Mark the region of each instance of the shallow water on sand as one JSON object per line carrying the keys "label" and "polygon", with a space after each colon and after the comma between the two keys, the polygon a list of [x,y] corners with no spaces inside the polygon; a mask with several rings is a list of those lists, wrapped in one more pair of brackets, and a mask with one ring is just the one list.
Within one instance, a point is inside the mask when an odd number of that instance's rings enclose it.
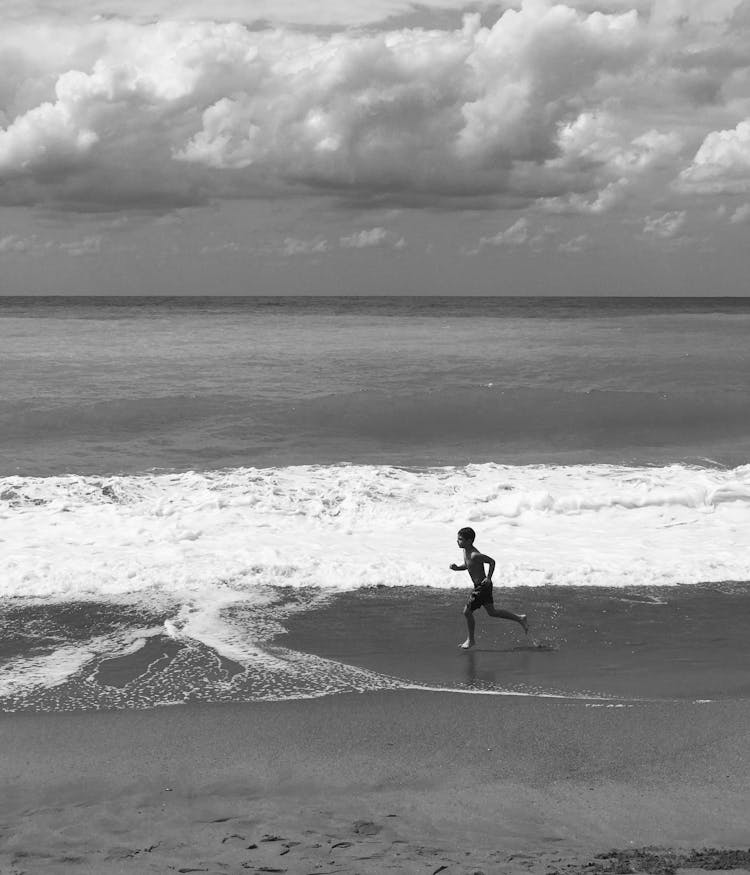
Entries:
{"label": "shallow water on sand", "polygon": [[[112,607],[84,604],[56,609],[45,606],[16,607],[0,615],[3,639],[0,661],[8,669],[21,653],[25,670],[14,684],[3,678],[0,710],[56,711],[134,708],[189,702],[273,701],[311,698],[340,693],[403,689],[453,690],[458,693],[566,698],[600,706],[623,706],[649,700],[698,702],[750,698],[750,646],[744,622],[750,608],[750,584],[731,583],[677,587],[609,588],[539,587],[496,590],[496,605],[518,613],[527,612],[532,628],[526,637],[518,624],[476,613],[477,646],[465,652],[458,647],[466,632],[461,610],[467,590],[373,588],[338,594],[281,590],[266,606],[234,607],[233,623],[246,624],[257,650],[236,662],[206,644],[176,632],[162,616],[112,611]],[[64,642],[85,642],[75,649],[76,665],[66,667]],[[113,631],[131,645],[111,650]],[[50,677],[49,660],[59,666],[60,678]],[[150,628],[150,635],[138,639],[136,632]]]}
{"label": "shallow water on sand", "polygon": [[540,695],[600,696],[633,701],[641,699],[742,699],[750,697],[750,641],[746,633],[746,619],[750,605],[750,584],[727,584],[684,587],[650,587],[626,589],[555,587],[496,589],[495,605],[517,613],[528,613],[531,629],[528,637],[515,622],[490,618],[482,609],[475,613],[477,646],[465,652],[457,648],[467,635],[461,611],[467,591],[416,590],[409,592],[380,589],[339,595],[318,610],[294,615],[288,622],[289,633],[277,640],[286,646],[384,674],[399,676],[413,683],[448,687],[469,691],[503,690]]}

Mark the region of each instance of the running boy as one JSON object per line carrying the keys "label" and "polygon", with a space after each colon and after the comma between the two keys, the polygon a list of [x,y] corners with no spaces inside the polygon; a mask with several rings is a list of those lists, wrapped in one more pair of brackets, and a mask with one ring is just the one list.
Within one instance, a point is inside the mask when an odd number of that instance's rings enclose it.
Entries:
{"label": "running boy", "polygon": [[[468,629],[468,638],[459,646],[463,649],[469,649],[475,645],[474,631],[475,627],[473,612],[483,606],[491,617],[514,620],[528,633],[527,614],[518,615],[509,611],[494,608],[492,576],[496,563],[491,557],[480,552],[474,544],[475,532],[471,527],[465,527],[459,530],[457,537],[457,544],[463,551],[464,563],[460,565],[451,564],[450,569],[454,571],[467,570],[474,584],[474,590],[463,611]],[[484,565],[490,566],[485,576]]]}

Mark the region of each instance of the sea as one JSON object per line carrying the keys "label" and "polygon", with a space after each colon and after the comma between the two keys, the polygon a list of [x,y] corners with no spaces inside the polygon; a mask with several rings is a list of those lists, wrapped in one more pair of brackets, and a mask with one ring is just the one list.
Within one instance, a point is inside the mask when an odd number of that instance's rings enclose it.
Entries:
{"label": "sea", "polygon": [[[636,655],[654,646],[626,632],[636,609],[638,630],[654,623],[661,641],[698,640],[714,605],[720,605],[703,650],[715,653],[727,627],[740,642],[750,574],[750,298],[198,297],[1,297],[0,316],[0,708],[4,711],[139,708],[189,702],[262,701],[411,687],[489,694],[558,695],[609,700],[625,695],[609,672],[589,677],[591,688],[578,689],[550,673],[574,641],[587,637],[587,661],[598,647]],[[469,582],[448,568],[461,560],[454,534],[466,524],[476,529],[478,546],[497,559],[496,584],[511,603],[526,602],[538,636],[528,646],[496,647],[472,672],[455,646]],[[446,656],[429,670],[408,652],[410,622]],[[708,695],[750,695],[750,678],[735,676],[730,686],[707,683]],[[325,624],[342,613],[352,619],[327,635]],[[491,641],[508,640],[508,624],[499,623]],[[358,655],[343,640],[344,633],[364,643]],[[732,656],[723,651],[712,678]],[[392,635],[395,614],[404,637]],[[648,652],[657,664],[671,656]]]}

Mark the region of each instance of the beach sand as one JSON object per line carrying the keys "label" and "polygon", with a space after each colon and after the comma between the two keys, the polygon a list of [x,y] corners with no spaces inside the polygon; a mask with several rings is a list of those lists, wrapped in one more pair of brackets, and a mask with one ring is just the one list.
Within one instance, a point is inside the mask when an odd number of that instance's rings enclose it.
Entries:
{"label": "beach sand", "polygon": [[[535,648],[515,625],[478,617],[479,644],[472,654],[455,647],[462,628],[457,592],[373,592],[337,597],[321,608],[286,619],[290,630],[274,643],[423,683],[464,685],[464,692],[400,689],[290,701],[183,705],[136,710],[4,714],[0,719],[0,873],[286,872],[295,875],[334,873],[517,873],[691,872],[728,869],[750,873],[750,759],[747,741],[750,710],[742,612],[748,597],[743,586],[699,591],[599,594],[508,592],[508,606],[516,610],[531,599],[543,648]],[[122,683],[145,669],[148,653],[142,651],[102,667],[99,682]],[[487,695],[488,686],[504,687],[527,695]],[[548,697],[550,689],[560,690],[570,698]]]}
{"label": "beach sand", "polygon": [[[710,846],[747,851],[750,772],[747,743],[749,702],[651,703],[623,706],[539,699],[409,691],[395,691],[276,703],[179,706],[137,711],[5,715],[0,723],[0,778],[2,782],[0,871],[4,873],[234,872],[465,873],[582,871],[600,853],[653,846],[683,851]],[[600,871],[618,871],[611,860],[599,860]],[[750,865],[748,853],[733,860],[744,868]]]}

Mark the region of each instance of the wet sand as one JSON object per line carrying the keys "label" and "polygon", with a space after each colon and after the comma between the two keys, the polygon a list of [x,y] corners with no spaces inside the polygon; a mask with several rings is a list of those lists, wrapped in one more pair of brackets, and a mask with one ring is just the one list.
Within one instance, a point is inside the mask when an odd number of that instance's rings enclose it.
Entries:
{"label": "wet sand", "polygon": [[750,586],[746,582],[672,587],[619,588],[563,587],[495,588],[495,606],[527,614],[532,627],[527,637],[515,622],[490,618],[482,609],[475,613],[477,646],[465,653],[457,647],[466,637],[466,627],[461,612],[470,590],[379,588],[335,595],[321,608],[291,615],[284,623],[288,631],[273,643],[417,683],[477,690],[498,689],[528,693],[610,697],[637,700],[750,699],[750,641],[745,622],[750,613]]}
{"label": "wet sand", "polygon": [[747,861],[750,764],[747,755],[748,702],[612,704],[411,691],[396,691],[287,702],[173,707],[139,711],[4,715],[0,721],[1,824],[0,869],[3,873],[238,872],[452,873],[571,872],[623,871],[621,858],[595,858],[613,848],[628,852],[645,846],[678,849],[687,860],[691,850],[709,846],[744,851],[730,859],[743,871]]}

